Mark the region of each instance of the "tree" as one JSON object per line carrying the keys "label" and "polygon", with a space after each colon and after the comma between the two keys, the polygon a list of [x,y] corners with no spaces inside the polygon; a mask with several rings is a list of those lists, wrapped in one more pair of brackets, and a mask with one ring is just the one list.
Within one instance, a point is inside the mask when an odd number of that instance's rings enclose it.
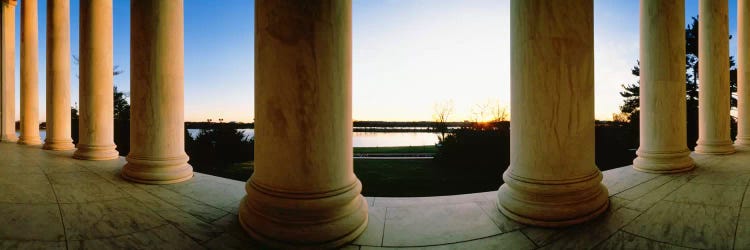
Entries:
{"label": "tree", "polygon": [[450,115],[452,115],[454,108],[454,104],[452,100],[440,103],[436,103],[434,106],[434,112],[433,117],[435,130],[441,133],[439,141],[442,141],[445,137],[445,135],[448,131],[448,125],[447,125]]}
{"label": "tree", "polygon": [[[693,148],[697,139],[698,127],[699,67],[698,53],[699,43],[698,35],[699,33],[699,21],[698,17],[692,17],[692,24],[688,25],[685,31],[686,47],[686,56],[685,60],[686,74],[686,105],[688,140],[688,146]],[[633,84],[625,84],[621,85],[624,89],[620,94],[624,99],[623,105],[620,106],[620,110],[627,118],[633,127],[637,126],[639,122],[639,81]],[[737,77],[734,58],[730,55],[729,60],[730,72],[730,93],[737,93]],[[640,76],[639,60],[631,70],[631,73],[636,77]],[[731,94],[730,99],[731,107],[737,107],[736,94]],[[733,37],[730,35],[729,40]]]}
{"label": "tree", "polygon": [[130,116],[130,106],[128,102],[125,98],[126,97],[125,93],[118,90],[117,86],[113,86],[114,100],[114,120],[129,120]]}

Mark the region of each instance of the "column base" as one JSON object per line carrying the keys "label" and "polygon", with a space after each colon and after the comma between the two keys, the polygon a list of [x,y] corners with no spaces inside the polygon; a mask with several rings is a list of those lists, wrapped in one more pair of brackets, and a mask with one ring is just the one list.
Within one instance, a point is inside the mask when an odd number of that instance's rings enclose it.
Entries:
{"label": "column base", "polygon": [[498,190],[497,208],[505,215],[511,219],[524,224],[543,227],[563,227],[582,223],[590,220],[605,212],[609,205],[608,192],[605,186],[601,184],[602,176],[598,170],[594,175],[572,180],[548,181],[528,179],[513,175],[509,169],[502,175],[505,182]]}
{"label": "column base", "polygon": [[121,174],[123,178],[135,182],[149,184],[169,184],[176,183],[188,180],[193,177],[193,168],[187,163],[189,158],[185,155],[171,158],[157,158],[141,157],[128,155],[127,162],[123,167]]}
{"label": "column base", "polygon": [[4,135],[0,136],[0,140],[1,142],[14,143],[18,141],[18,137],[14,134],[10,134],[12,135]]}
{"label": "column base", "polygon": [[54,140],[46,139],[44,144],[42,148],[46,150],[60,151],[67,150],[71,150],[75,149],[75,145],[72,143],[72,139],[60,140]]}
{"label": "column base", "polygon": [[17,142],[18,144],[25,145],[40,145],[44,142],[42,142],[40,137],[38,136],[32,136],[32,137],[21,135],[21,136]]}
{"label": "column base", "polygon": [[750,137],[745,137],[737,136],[735,141],[734,142],[735,147],[739,146],[742,147],[742,146],[746,147],[750,147]]}
{"label": "column base", "polygon": [[358,180],[351,185],[334,191],[323,193],[291,193],[280,190],[264,187],[253,182],[252,177],[246,184],[247,195],[240,204],[239,213],[239,219],[242,226],[249,235],[262,243],[274,248],[295,249],[331,249],[340,247],[356,239],[366,228],[368,221],[368,203],[360,194],[361,190],[361,184]]}
{"label": "column base", "polygon": [[735,149],[731,140],[713,141],[706,141],[698,140],[697,145],[695,148],[695,153],[701,154],[718,155],[731,154],[735,152]]}
{"label": "column base", "polygon": [[636,152],[638,156],[633,162],[633,168],[641,172],[658,173],[662,174],[665,173],[675,173],[689,171],[693,169],[695,165],[694,161],[690,156],[690,151],[686,149],[684,151],[670,152],[646,152],[640,149]]}
{"label": "column base", "polygon": [[100,160],[107,160],[118,159],[119,155],[115,145],[88,145],[79,143],[77,146],[77,150],[73,153],[73,158],[83,160],[91,160],[95,161]]}

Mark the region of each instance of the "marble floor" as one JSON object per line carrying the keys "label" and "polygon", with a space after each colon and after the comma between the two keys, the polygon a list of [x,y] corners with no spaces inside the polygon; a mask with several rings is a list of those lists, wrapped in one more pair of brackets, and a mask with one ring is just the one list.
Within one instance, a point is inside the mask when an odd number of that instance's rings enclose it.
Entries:
{"label": "marble floor", "polygon": [[[750,249],[750,203],[746,191],[750,182],[750,151],[741,151],[729,156],[694,156],[698,167],[691,172],[672,175],[661,175],[636,172],[629,166],[604,172],[604,182],[611,194],[611,208],[602,216],[586,224],[560,229],[548,229],[525,226],[509,220],[495,209],[495,192],[425,198],[392,198],[368,197],[370,216],[368,227],[363,235],[345,249],[410,248],[449,249],[538,249]],[[11,144],[0,143],[0,249],[259,249],[258,244],[244,234],[237,220],[238,202],[244,195],[244,183],[198,173],[189,181],[177,184],[160,186],[135,184],[121,179],[118,173],[125,159],[100,162],[90,162],[71,159],[72,151],[54,152]]]}

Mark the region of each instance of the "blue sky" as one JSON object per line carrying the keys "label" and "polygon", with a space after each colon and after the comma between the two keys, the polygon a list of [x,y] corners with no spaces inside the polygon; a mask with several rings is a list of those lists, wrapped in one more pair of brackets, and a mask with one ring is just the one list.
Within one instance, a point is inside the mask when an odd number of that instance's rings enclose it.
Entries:
{"label": "blue sky", "polygon": [[[435,103],[452,101],[455,105],[452,120],[474,119],[478,105],[491,102],[507,107],[510,103],[509,64],[509,0],[353,0],[353,117],[357,120],[431,120]],[[185,0],[185,118],[190,121],[223,118],[227,121],[253,121],[253,56],[254,4],[252,0],[221,0],[211,1]],[[595,0],[595,53],[596,119],[610,119],[622,101],[619,94],[621,84],[632,83],[638,80],[629,73],[638,58],[639,28],[639,2],[634,0]],[[115,86],[129,92],[130,69],[129,54],[129,0],[114,0],[114,63],[125,73],[115,78]],[[39,60],[40,120],[45,121],[45,16],[46,0],[39,0]],[[79,0],[71,0],[71,53],[78,56],[78,16]],[[16,70],[19,71],[20,41],[20,4],[16,9]],[[71,75],[72,104],[78,101],[78,66],[73,65]],[[736,0],[729,0],[730,34],[736,35]],[[687,19],[698,14],[698,0],[687,0],[685,13]],[[730,55],[736,55],[736,38],[730,41]],[[20,79],[17,72],[16,85],[19,92]]]}

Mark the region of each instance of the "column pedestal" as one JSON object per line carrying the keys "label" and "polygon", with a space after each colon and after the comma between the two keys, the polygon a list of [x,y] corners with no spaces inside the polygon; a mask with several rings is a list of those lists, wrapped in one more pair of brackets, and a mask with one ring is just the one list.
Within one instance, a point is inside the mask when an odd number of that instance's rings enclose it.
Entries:
{"label": "column pedestal", "polygon": [[111,0],[83,0],[80,4],[80,77],[79,98],[80,102],[79,131],[79,141],[73,157],[78,159],[91,160],[107,160],[119,158],[114,141],[113,73],[113,9]]}
{"label": "column pedestal", "polygon": [[60,1],[47,1],[47,66],[46,115],[47,125],[45,142],[43,148],[49,150],[71,150],[75,148],[71,135],[71,116],[70,93],[70,62],[71,58],[70,43],[70,4],[68,0]]}
{"label": "column pedestal", "polygon": [[640,35],[640,144],[633,166],[636,170],[655,173],[672,173],[688,171],[695,167],[686,143],[686,112],[685,65],[684,0],[663,0],[659,1],[641,0],[640,5]]}
{"label": "column pedestal", "polygon": [[184,149],[184,47],[183,0],[131,0],[131,7],[131,99],[130,139],[131,149],[127,158],[127,163],[123,168],[121,176],[135,182],[154,184],[167,184],[180,182],[192,178],[193,172]]}
{"label": "column pedestal", "polygon": [[0,8],[2,20],[2,32],[0,35],[0,60],[3,60],[0,64],[0,141],[5,142],[16,142],[18,139],[16,135],[15,118],[15,12],[16,0],[9,1],[1,1]]}
{"label": "column pedestal", "polygon": [[258,0],[256,4],[255,125],[256,140],[255,155],[255,171],[246,186],[247,195],[240,204],[239,215],[241,224],[252,237],[271,247],[326,249],[340,247],[355,239],[366,228],[368,205],[361,193],[361,184],[353,173],[352,130],[352,33],[350,0],[324,1],[292,1]]}
{"label": "column pedestal", "polygon": [[700,86],[699,97],[699,138],[694,152],[702,154],[730,154],[735,152],[730,136],[730,99],[729,76],[729,61],[728,4],[727,0],[699,0],[700,19],[699,26],[699,66]]}
{"label": "column pedestal", "polygon": [[561,227],[584,222],[597,216],[608,208],[608,190],[601,184],[602,176],[594,161],[594,40],[593,31],[594,17],[593,0],[576,0],[560,5],[553,1],[535,0],[511,0],[511,110],[511,164],[503,176],[504,183],[498,191],[497,208],[507,216],[521,223],[545,227]]}
{"label": "column pedestal", "polygon": [[750,150],[750,2],[746,1],[737,1],[737,7],[738,15],[737,20],[738,24],[737,33],[737,39],[738,43],[737,50],[737,99],[738,103],[737,107],[738,113],[738,131],[735,142],[735,147],[741,149]]}
{"label": "column pedestal", "polygon": [[38,145],[43,144],[40,137],[39,118],[38,75],[38,11],[37,0],[23,0],[21,3],[21,56],[20,61],[21,65],[20,72],[20,119],[21,133],[18,143],[24,145]]}

